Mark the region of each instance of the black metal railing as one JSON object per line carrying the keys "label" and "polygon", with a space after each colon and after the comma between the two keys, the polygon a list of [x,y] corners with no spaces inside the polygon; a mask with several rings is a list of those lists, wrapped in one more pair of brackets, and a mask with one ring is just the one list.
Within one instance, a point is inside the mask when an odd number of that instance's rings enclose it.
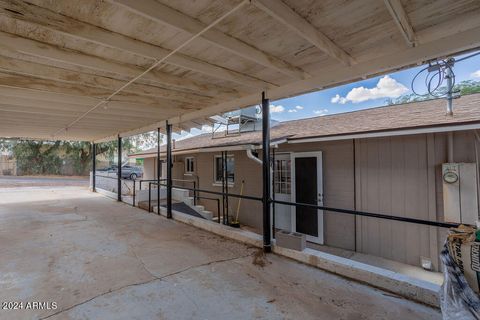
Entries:
{"label": "black metal railing", "polygon": [[[198,200],[199,199],[207,200],[216,201],[217,205],[217,213],[218,223],[221,223],[220,203],[220,199],[218,198],[205,197],[201,196],[197,196]],[[225,219],[224,215],[225,213],[226,212],[222,212],[222,218]]]}
{"label": "black metal railing", "polygon": [[[172,179],[172,181],[185,182],[192,183],[193,185],[193,189],[191,190],[196,190],[196,186],[198,185],[198,178],[197,181],[193,180],[183,179]],[[143,179],[139,181],[139,190],[142,190],[142,183],[147,182],[153,182],[156,184],[157,181],[165,181],[168,179],[159,179],[161,180],[153,179]],[[193,195],[194,201],[194,205],[196,205],[196,201],[198,197],[195,191],[194,191]]]}
{"label": "black metal railing", "polygon": [[[132,181],[133,183],[132,203],[132,206],[135,207],[136,199],[136,179],[120,178],[120,180],[128,181]],[[93,174],[93,176],[98,177],[111,179],[118,180],[118,177],[106,176],[97,174]],[[117,193],[121,193],[121,190],[117,190]],[[96,185],[92,187],[96,188],[95,189],[97,188]]]}
{"label": "black metal railing", "polygon": [[[402,217],[385,214],[375,213],[355,210],[336,208],[311,204],[300,203],[277,200],[270,200],[270,204],[277,204],[301,207],[305,207],[332,212],[347,214],[375,218],[387,220],[398,221],[409,223],[432,226],[446,228],[458,227],[460,224],[456,223],[440,222],[406,217]],[[227,193],[201,189],[195,189],[179,186],[172,186],[178,189],[184,189],[198,192],[231,197],[262,202],[264,200],[260,197],[230,193]]]}
{"label": "black metal railing", "polygon": [[346,209],[342,209],[323,206],[316,205],[312,204],[298,203],[278,200],[270,201],[273,203],[292,206],[301,207],[311,208],[333,212],[348,214],[352,215],[369,217],[389,220],[400,221],[410,223],[432,226],[440,227],[445,228],[457,227],[460,225],[457,223],[452,223],[432,221],[406,217],[402,217],[383,214],[354,210]]}

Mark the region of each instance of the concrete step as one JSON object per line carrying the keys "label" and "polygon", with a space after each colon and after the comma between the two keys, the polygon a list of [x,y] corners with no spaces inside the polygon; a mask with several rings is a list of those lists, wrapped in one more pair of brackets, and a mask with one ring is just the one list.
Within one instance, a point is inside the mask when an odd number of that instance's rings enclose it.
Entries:
{"label": "concrete step", "polygon": [[188,205],[191,206],[193,206],[194,202],[194,198],[192,197],[187,197],[183,199],[183,202]]}
{"label": "concrete step", "polygon": [[148,211],[149,207],[149,205],[148,201],[142,201],[138,202],[137,206],[140,208]]}
{"label": "concrete step", "polygon": [[195,205],[194,208],[196,210],[199,212],[206,210],[204,209],[206,208],[202,205]]}
{"label": "concrete step", "polygon": [[213,218],[213,213],[210,211],[204,210],[201,212],[200,213],[204,218],[208,220],[212,220]]}

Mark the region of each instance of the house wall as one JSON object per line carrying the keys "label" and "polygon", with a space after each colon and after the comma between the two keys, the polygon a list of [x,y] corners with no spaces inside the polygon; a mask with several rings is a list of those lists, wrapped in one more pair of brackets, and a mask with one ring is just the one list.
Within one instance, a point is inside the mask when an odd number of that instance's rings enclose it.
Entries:
{"label": "house wall", "polygon": [[[447,132],[404,136],[294,144],[281,144],[275,154],[295,152],[323,151],[323,164],[324,206],[365,211],[437,221],[443,221],[442,164],[447,162]],[[446,233],[446,229],[416,225],[402,222],[360,217],[326,211],[324,215],[324,241],[326,245],[360,252],[418,266],[422,257],[432,258],[434,269],[438,270],[439,263],[438,254],[441,249]],[[229,188],[229,192],[240,193],[241,182],[244,181],[244,194],[262,197],[262,167],[247,157],[245,151],[231,151],[235,158],[235,183]],[[221,192],[221,186],[214,183],[214,157],[220,152],[191,154],[196,160],[195,174],[199,180],[199,188]],[[454,132],[454,162],[475,162],[475,139],[472,131]],[[242,200],[239,219],[242,223],[260,232],[262,228],[262,207],[259,201]],[[184,174],[184,156],[175,156],[174,178],[195,179],[194,176]],[[201,200],[200,203],[209,210],[216,212],[216,205],[213,201]],[[230,198],[230,213],[235,215],[238,199]],[[210,197],[218,197],[214,195],[201,194]]]}
{"label": "house wall", "polygon": [[[356,210],[368,211],[435,221],[443,221],[442,164],[447,162],[447,133],[432,134],[428,134],[357,140],[355,144],[356,160]],[[439,270],[439,253],[445,239],[446,229],[399,222],[382,220],[373,218],[357,217],[357,251],[413,265],[420,265],[420,257],[431,258],[435,270]],[[454,162],[475,162],[475,143],[473,132],[464,131],[454,133]]]}
{"label": "house wall", "polygon": [[[243,194],[261,197],[262,191],[262,177],[261,166],[247,157],[245,151],[232,151],[227,154],[235,156],[235,180],[233,185],[229,185],[228,191],[232,193],[240,194],[241,185],[243,180],[244,184]],[[202,153],[180,156],[175,156],[178,163],[176,174],[183,177],[182,179],[197,179],[189,174],[184,174],[184,158],[188,156],[195,156],[195,171],[194,175],[198,176],[199,188],[201,189],[219,192],[222,191],[221,184],[214,183],[214,156],[222,154],[219,152],[213,152],[209,153]],[[258,231],[262,229],[262,206],[260,202],[251,200],[242,199],[240,204],[239,219],[242,223],[249,226]],[[215,201],[200,199],[199,204],[204,205],[206,209],[215,213],[218,209]],[[238,202],[238,198],[229,197],[229,210],[230,216],[235,216],[237,211]],[[221,196],[203,193],[199,195],[202,196],[221,199]]]}
{"label": "house wall", "polygon": [[147,180],[156,179],[156,167],[155,169],[156,158],[146,158],[144,159],[143,168],[143,179]]}

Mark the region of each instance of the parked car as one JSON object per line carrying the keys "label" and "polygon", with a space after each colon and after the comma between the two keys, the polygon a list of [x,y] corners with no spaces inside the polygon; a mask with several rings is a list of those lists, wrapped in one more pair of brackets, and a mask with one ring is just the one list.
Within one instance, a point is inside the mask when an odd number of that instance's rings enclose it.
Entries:
{"label": "parked car", "polygon": [[138,178],[143,176],[143,172],[142,168],[135,166],[125,165],[123,166],[122,167],[122,178],[128,178],[132,180],[134,180]]}
{"label": "parked car", "polygon": [[[122,172],[121,174],[122,178],[126,178],[129,179],[134,180],[143,176],[143,171],[141,167],[134,166],[128,165],[123,165],[122,168]],[[103,170],[105,170],[110,173],[115,173],[119,170],[118,169],[117,165],[113,165]]]}

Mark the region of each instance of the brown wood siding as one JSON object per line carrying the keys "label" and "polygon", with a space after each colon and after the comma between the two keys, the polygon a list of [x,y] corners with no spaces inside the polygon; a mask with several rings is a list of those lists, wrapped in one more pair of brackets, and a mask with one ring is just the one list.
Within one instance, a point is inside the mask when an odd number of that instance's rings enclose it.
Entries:
{"label": "brown wood siding", "polygon": [[[361,210],[429,220],[443,221],[443,201],[441,165],[447,161],[447,133],[440,133],[356,140],[357,189],[357,209]],[[392,221],[384,221],[372,218],[357,218],[357,248],[360,252],[419,266],[421,256],[431,258],[435,269],[439,266],[438,254],[443,244],[446,233],[445,229],[417,225]],[[455,132],[454,137],[454,162],[475,162],[474,143],[472,132]]]}

